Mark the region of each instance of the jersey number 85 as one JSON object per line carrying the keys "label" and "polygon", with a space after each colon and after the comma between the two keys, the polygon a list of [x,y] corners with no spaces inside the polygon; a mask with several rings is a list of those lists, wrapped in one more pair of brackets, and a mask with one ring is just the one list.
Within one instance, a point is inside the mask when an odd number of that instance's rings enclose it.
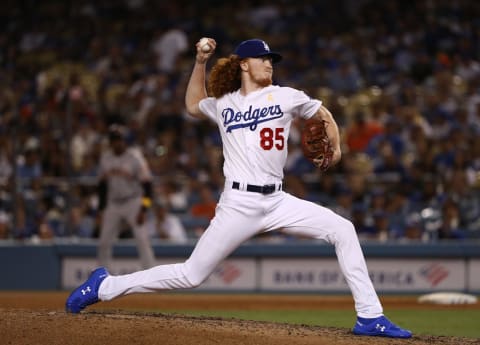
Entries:
{"label": "jersey number 85", "polygon": [[273,129],[266,127],[260,131],[260,146],[265,150],[271,150],[274,146],[278,150],[282,150],[284,147],[284,133],[283,135],[284,129],[283,127]]}

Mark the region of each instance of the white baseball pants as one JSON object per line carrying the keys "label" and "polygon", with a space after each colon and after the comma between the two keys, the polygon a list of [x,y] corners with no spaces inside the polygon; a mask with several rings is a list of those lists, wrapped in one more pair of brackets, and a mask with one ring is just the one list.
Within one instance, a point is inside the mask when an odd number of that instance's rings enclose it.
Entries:
{"label": "white baseball pants", "polygon": [[197,287],[211,274],[218,264],[244,242],[256,234],[279,229],[288,234],[320,239],[334,245],[339,264],[354,298],[357,316],[368,318],[380,316],[383,312],[381,304],[371,281],[357,235],[352,223],[329,209],[308,201],[302,200],[282,191],[266,195],[258,193],[230,189],[228,183],[218,203],[215,217],[199,240],[190,257],[183,263],[163,265],[125,275],[107,277],[99,287],[99,299],[104,301],[128,294],[153,292],[163,290]]}

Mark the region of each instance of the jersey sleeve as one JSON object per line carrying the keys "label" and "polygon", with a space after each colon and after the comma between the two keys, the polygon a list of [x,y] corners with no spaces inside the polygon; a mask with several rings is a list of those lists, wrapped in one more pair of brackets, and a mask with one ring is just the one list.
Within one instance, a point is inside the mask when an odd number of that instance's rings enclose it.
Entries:
{"label": "jersey sleeve", "polygon": [[145,157],[139,148],[133,148],[132,147],[131,152],[134,157],[135,158],[138,165],[138,169],[139,179],[142,181],[148,181],[152,179],[152,173],[150,169],[147,161]]}
{"label": "jersey sleeve", "polygon": [[216,113],[217,99],[213,97],[203,98],[199,103],[199,108],[202,112],[204,114],[210,119],[216,122]]}
{"label": "jersey sleeve", "polygon": [[309,97],[304,91],[296,90],[295,91],[292,98],[293,102],[293,113],[294,117],[299,116],[305,119],[311,118],[318,110],[322,104],[322,101]]}

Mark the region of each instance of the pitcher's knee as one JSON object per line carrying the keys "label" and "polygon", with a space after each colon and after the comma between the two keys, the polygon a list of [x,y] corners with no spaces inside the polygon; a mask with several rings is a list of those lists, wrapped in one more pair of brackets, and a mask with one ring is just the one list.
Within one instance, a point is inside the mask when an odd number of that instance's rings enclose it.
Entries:
{"label": "pitcher's knee", "polygon": [[339,226],[339,230],[337,233],[337,237],[341,239],[341,238],[350,239],[357,236],[356,230],[352,222],[346,219],[343,219],[340,228]]}
{"label": "pitcher's knee", "polygon": [[189,287],[191,288],[195,288],[199,286],[205,281],[207,277],[199,274],[197,273],[187,273],[185,276],[186,279],[190,285]]}
{"label": "pitcher's knee", "polygon": [[180,266],[181,272],[189,286],[189,288],[194,288],[200,286],[207,278],[209,273],[205,273],[206,271],[197,263],[190,261],[192,260],[187,260],[184,264]]}

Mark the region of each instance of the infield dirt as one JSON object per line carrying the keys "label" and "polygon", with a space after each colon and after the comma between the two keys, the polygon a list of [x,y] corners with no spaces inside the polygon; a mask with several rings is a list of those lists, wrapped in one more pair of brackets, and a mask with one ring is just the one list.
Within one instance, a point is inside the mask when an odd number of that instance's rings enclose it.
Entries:
{"label": "infield dirt", "polygon": [[[294,344],[339,345],[368,345],[399,344],[430,345],[434,344],[449,345],[480,344],[480,339],[436,336],[416,336],[407,340],[354,336],[349,329],[317,326],[295,325],[290,324],[204,317],[193,317],[171,314],[148,312],[138,312],[138,310],[205,310],[234,309],[238,310],[295,309],[319,310],[337,308],[353,309],[353,302],[350,296],[309,296],[181,294],[174,293],[135,295],[129,296],[110,302],[100,303],[90,307],[80,314],[76,315],[66,314],[63,310],[67,292],[0,292],[0,344],[16,344],[48,345],[113,344],[118,345],[130,344],[198,345],[222,344],[231,345],[290,345]],[[443,308],[439,306],[419,305],[410,297],[388,297],[381,300],[386,308]],[[478,304],[461,308],[480,308]]]}

